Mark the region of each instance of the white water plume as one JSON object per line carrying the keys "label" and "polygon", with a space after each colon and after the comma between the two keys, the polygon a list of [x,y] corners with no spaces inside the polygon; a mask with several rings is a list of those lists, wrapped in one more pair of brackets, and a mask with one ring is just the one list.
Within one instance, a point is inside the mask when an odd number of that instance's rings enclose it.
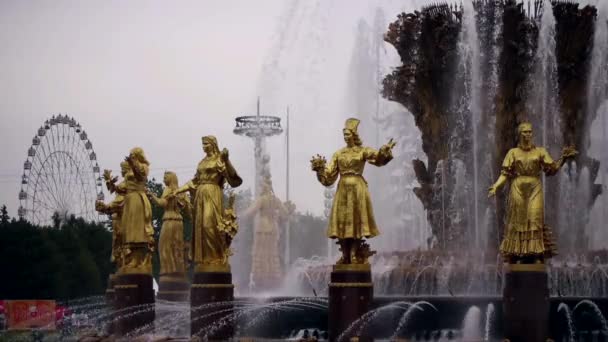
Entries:
{"label": "white water plume", "polygon": [[477,341],[481,340],[481,310],[477,306],[473,306],[468,309],[463,322],[463,341]]}
{"label": "white water plume", "polygon": [[588,228],[592,248],[604,248],[608,239],[608,234],[605,228],[605,224],[608,219],[608,149],[605,148],[608,144],[608,58],[608,1],[597,1],[598,13],[595,25],[593,48],[591,58],[587,103],[588,110],[587,117],[591,117],[596,114],[594,122],[589,124],[590,154],[600,160],[599,179],[604,191],[592,210],[591,217]]}
{"label": "white water plume", "polygon": [[478,35],[478,31],[474,8],[472,2],[468,1],[463,1],[463,28],[461,34],[460,48],[461,54],[466,70],[468,101],[468,111],[471,115],[471,124],[473,132],[472,141],[473,177],[473,200],[472,220],[474,244],[475,248],[479,248],[481,243],[479,222],[479,162],[478,130],[480,125],[482,108],[481,75],[481,60],[480,43]]}

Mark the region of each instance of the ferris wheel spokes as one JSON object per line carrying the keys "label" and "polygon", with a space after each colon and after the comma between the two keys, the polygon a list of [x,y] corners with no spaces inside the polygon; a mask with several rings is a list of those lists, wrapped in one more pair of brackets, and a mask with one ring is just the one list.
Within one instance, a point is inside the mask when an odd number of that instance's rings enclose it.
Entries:
{"label": "ferris wheel spokes", "polygon": [[74,119],[60,114],[45,121],[43,125],[37,131],[28,150],[27,156],[21,181],[22,185],[19,197],[21,204],[18,211],[20,217],[29,219],[35,223],[48,223],[55,212],[59,212],[62,216],[73,215],[81,216],[88,220],[100,220],[94,208],[94,203],[97,198],[103,198],[102,181],[93,146],[86,133]]}

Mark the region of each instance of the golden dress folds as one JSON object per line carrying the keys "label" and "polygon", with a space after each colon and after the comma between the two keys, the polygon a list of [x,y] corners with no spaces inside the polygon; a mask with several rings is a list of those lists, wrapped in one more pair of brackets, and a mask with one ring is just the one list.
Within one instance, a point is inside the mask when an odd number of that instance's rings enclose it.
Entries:
{"label": "golden dress folds", "polygon": [[559,170],[559,165],[555,163],[545,148],[532,146],[528,151],[519,147],[513,148],[508,152],[504,160],[501,173],[507,177],[510,181],[507,209],[507,224],[505,228],[505,235],[499,250],[505,255],[514,256],[529,256],[554,253],[550,240],[550,232],[544,223],[544,201],[541,178],[541,171],[551,176]]}
{"label": "golden dress folds", "polygon": [[146,181],[148,173],[148,165],[134,161],[134,170],[125,176],[124,189],[126,193],[124,196],[124,202],[120,228],[124,235],[123,240],[126,243],[153,243],[153,229],[151,221],[151,205],[146,195]]}
{"label": "golden dress folds", "polygon": [[352,238],[356,239],[369,238],[380,235],[374,217],[367,183],[362,176],[366,162],[378,166],[386,165],[392,158],[391,148],[382,148],[378,150],[368,147],[353,146],[343,148],[335,153],[326,168],[318,174],[319,181],[326,186],[330,186],[340,177],[332,208],[327,235],[330,238],[345,239]]}
{"label": "golden dress folds", "polygon": [[224,230],[225,230],[223,198],[223,186],[226,180],[234,188],[243,182],[230,163],[224,162],[219,155],[204,158],[198,165],[196,175],[186,186],[191,190],[195,191],[193,207],[194,220],[192,242],[193,260],[195,264],[222,265],[227,264],[228,255],[226,255],[228,248],[225,238]]}
{"label": "golden dress folds", "polygon": [[179,202],[187,202],[187,197],[181,196],[167,198],[163,194],[163,197],[157,200],[158,204],[165,209],[163,216],[163,222],[159,240],[159,253],[161,261],[160,275],[173,274],[185,274],[184,253],[183,220],[180,210]]}

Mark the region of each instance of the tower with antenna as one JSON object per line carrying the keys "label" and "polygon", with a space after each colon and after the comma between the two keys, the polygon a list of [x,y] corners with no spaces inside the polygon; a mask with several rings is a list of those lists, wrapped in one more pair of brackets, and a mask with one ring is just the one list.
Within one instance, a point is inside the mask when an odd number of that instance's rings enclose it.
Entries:
{"label": "tower with antenna", "polygon": [[[260,114],[260,102],[258,98],[256,116],[241,116],[236,118],[235,134],[252,138],[254,142],[255,176],[254,195],[254,202],[250,208],[255,214],[254,221],[254,240],[251,253],[252,259],[249,289],[253,291],[260,289],[268,290],[280,286],[283,274],[281,264],[279,243],[281,236],[277,216],[273,213],[283,205],[277,202],[273,189],[269,163],[271,157],[266,153],[265,142],[266,137],[278,135],[283,132],[279,117],[264,115]],[[288,261],[289,255],[289,243],[287,243],[285,249],[285,257],[284,261]],[[285,229],[285,238],[289,241],[289,223]],[[289,196],[288,189],[286,195]]]}
{"label": "tower with antenna", "polygon": [[253,139],[254,143],[255,173],[255,184],[254,195],[257,197],[260,193],[260,187],[265,177],[270,176],[268,162],[268,158],[265,154],[265,138],[281,134],[283,130],[280,122],[280,118],[275,116],[261,115],[260,110],[260,101],[258,97],[256,115],[252,116],[240,116],[236,118],[236,125],[233,131],[234,134],[248,137]]}

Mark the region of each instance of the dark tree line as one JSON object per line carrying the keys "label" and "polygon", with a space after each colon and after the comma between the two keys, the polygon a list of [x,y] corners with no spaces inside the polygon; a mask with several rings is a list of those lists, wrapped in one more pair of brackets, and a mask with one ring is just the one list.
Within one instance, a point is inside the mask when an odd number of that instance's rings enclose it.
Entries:
{"label": "dark tree line", "polygon": [[109,258],[111,248],[111,231],[101,224],[88,222],[81,218],[72,217],[64,222],[56,223],[54,228],[34,225],[24,220],[10,219],[4,205],[0,211],[0,270],[2,277],[0,284],[0,299],[46,299],[65,300],[101,294],[105,291],[108,275],[113,270]]}

